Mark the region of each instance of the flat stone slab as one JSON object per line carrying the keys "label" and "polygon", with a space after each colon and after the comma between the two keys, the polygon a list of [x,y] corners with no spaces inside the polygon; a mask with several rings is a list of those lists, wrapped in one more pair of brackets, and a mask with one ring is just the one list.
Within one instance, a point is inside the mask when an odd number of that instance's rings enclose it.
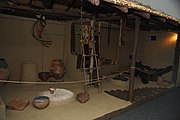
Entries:
{"label": "flat stone slab", "polygon": [[17,110],[22,111],[23,110],[29,105],[30,101],[29,100],[19,99],[14,99],[12,100],[8,103],[6,107],[8,108],[6,109],[13,110]]}

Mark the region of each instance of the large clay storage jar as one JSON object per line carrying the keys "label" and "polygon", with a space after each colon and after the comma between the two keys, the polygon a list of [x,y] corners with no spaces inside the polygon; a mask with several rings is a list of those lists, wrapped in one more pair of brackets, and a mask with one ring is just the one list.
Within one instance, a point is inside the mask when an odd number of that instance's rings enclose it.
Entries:
{"label": "large clay storage jar", "polygon": [[63,62],[61,59],[54,59],[53,61],[52,59],[51,68],[50,66],[50,71],[52,75],[56,80],[61,79],[63,78],[66,72],[65,69]]}
{"label": "large clay storage jar", "polygon": [[[10,71],[7,63],[5,59],[1,58],[0,59],[0,80],[8,80],[10,75]],[[0,82],[0,86],[3,86],[5,83]]]}
{"label": "large clay storage jar", "polygon": [[30,61],[25,61],[22,65],[21,76],[21,80],[24,81],[35,81],[33,82],[37,81],[38,77],[37,76],[37,66],[34,62]]}

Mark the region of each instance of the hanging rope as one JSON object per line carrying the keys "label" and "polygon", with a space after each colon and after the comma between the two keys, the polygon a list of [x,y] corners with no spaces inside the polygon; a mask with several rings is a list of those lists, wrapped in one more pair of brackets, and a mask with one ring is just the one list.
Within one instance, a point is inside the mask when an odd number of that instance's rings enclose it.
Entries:
{"label": "hanging rope", "polygon": [[[91,83],[90,81],[81,80],[77,81],[60,82],[35,82],[25,81],[11,80],[0,80],[0,82],[6,83],[21,84],[30,84],[45,85],[49,85],[64,84],[74,84],[81,83],[85,83],[85,85],[86,85],[99,82],[98,80],[97,82],[97,79],[92,79]],[[109,78],[112,78],[118,75],[121,75],[125,72],[127,72],[133,69],[127,69],[129,70],[125,70],[121,72],[111,75],[107,76],[103,76],[99,78],[99,80],[103,81]]]}

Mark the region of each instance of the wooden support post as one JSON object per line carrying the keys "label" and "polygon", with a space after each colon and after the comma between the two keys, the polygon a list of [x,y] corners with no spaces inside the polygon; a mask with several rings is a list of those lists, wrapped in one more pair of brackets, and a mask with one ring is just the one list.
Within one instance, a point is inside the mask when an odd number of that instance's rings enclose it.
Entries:
{"label": "wooden support post", "polygon": [[129,101],[131,101],[132,103],[133,99],[133,95],[134,83],[135,67],[135,62],[136,54],[137,44],[139,31],[140,23],[140,18],[136,16],[135,19],[135,31],[134,42],[134,46],[132,55],[131,64],[131,69],[132,69],[130,73],[129,88]]}
{"label": "wooden support post", "polygon": [[173,69],[172,74],[172,79],[175,84],[176,85],[178,73],[179,62],[180,52],[180,32],[178,32],[178,36],[175,48],[174,57]]}

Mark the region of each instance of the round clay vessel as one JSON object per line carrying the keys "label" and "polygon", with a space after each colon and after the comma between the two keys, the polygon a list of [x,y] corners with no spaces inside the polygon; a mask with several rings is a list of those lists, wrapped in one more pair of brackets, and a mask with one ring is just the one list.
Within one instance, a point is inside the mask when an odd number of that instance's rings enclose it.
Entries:
{"label": "round clay vessel", "polygon": [[33,102],[33,106],[38,109],[40,109],[38,110],[44,109],[49,105],[50,101],[49,97],[45,96],[38,96],[34,98]]}
{"label": "round clay vessel", "polygon": [[89,99],[89,94],[87,93],[80,93],[78,94],[77,94],[76,98],[80,103],[84,103],[88,101]]}
{"label": "round clay vessel", "polygon": [[48,81],[48,80],[51,76],[50,72],[39,72],[38,74],[38,78],[42,81]]}
{"label": "round clay vessel", "polygon": [[56,80],[61,79],[63,78],[66,72],[65,69],[65,67],[62,60],[60,59],[54,59],[53,61],[52,59],[51,68],[50,66],[50,71],[52,75]]}

